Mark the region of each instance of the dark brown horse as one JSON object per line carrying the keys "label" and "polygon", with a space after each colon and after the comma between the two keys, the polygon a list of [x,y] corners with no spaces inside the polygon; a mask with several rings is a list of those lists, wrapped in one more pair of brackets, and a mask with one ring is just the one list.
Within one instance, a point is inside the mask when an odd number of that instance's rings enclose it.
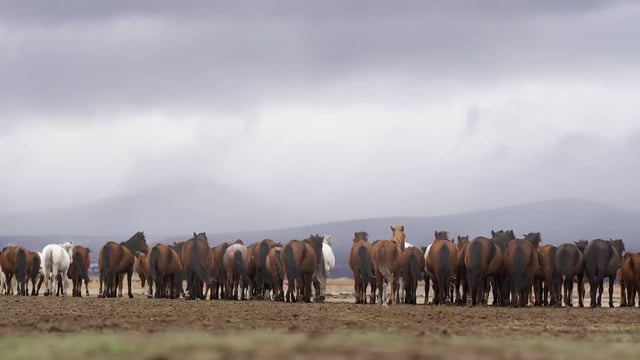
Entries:
{"label": "dark brown horse", "polygon": [[524,239],[515,239],[508,242],[505,255],[505,266],[506,272],[509,277],[511,286],[511,302],[512,306],[526,307],[529,301],[529,296],[533,283],[533,277],[539,267],[539,263],[537,249],[540,239],[540,233],[531,233],[526,235]]}
{"label": "dark brown horse", "polygon": [[18,248],[17,246],[10,246],[2,249],[2,251],[0,254],[0,266],[5,275],[6,279],[7,289],[6,293],[10,295],[13,294],[12,281],[15,274],[16,268],[16,260]]}
{"label": "dark brown horse", "polygon": [[[270,280],[270,288],[273,294],[273,301],[284,301],[283,281],[285,273],[284,272],[284,268],[281,259],[282,244],[277,244],[270,248],[265,259],[265,273],[268,273]],[[265,289],[265,298],[267,297],[268,289]]]}
{"label": "dark brown horse", "polygon": [[410,304],[417,304],[417,292],[418,282],[425,268],[425,262],[424,255],[421,250],[415,247],[408,247],[404,249],[403,258],[403,262],[401,272],[403,278],[405,290],[405,303]]}
{"label": "dark brown horse", "polygon": [[[618,268],[622,265],[622,255],[625,249],[624,243],[621,239],[615,240],[608,240],[597,239],[588,243],[584,251],[585,272],[590,284],[591,307],[596,307],[601,306],[601,298],[603,290],[603,278],[609,277],[609,306],[614,308],[613,299],[613,290]],[[599,289],[599,295],[596,293]]]}
{"label": "dark brown horse", "polygon": [[534,276],[535,300],[535,304],[538,306],[560,306],[562,302],[562,297],[560,291],[560,274],[557,269],[556,263],[557,247],[553,245],[546,245],[538,247],[539,268]]}
{"label": "dark brown horse", "polygon": [[72,282],[73,287],[72,292],[72,297],[81,297],[82,289],[82,283],[85,283],[86,296],[89,296],[89,290],[88,285],[89,281],[88,270],[90,266],[90,249],[82,246],[74,246],[72,253],[72,261],[67,272],[67,276]]}
{"label": "dark brown horse", "polygon": [[164,298],[168,297],[174,299],[179,296],[182,288],[183,276],[183,267],[179,256],[176,251],[166,245],[161,244],[157,244],[152,247],[148,257],[149,281],[154,283],[155,287],[154,298]]}
{"label": "dark brown horse", "polygon": [[368,241],[368,233],[362,231],[354,233],[353,243],[349,255],[349,265],[353,273],[354,281],[354,287],[356,303],[367,304],[366,293],[368,284],[371,284],[372,290],[371,299],[371,303],[375,303],[375,272],[372,259],[372,245]]}
{"label": "dark brown horse", "polygon": [[313,279],[314,272],[316,271],[318,262],[317,257],[317,252],[322,252],[322,237],[318,236],[319,241],[308,241],[292,240],[285,244],[281,253],[281,258],[287,279],[287,292],[285,297],[287,302],[295,302],[301,299],[304,302],[311,302]]}
{"label": "dark brown horse", "polygon": [[[456,303],[461,304],[467,304],[468,290],[469,288],[467,278],[467,271],[465,263],[465,259],[469,242],[469,236],[460,236],[460,234],[457,238],[456,248],[457,252],[456,280],[455,287],[456,299]],[[462,287],[462,296],[460,291],[460,287]]]}
{"label": "dark brown horse", "polygon": [[561,244],[556,251],[555,263],[559,279],[563,289],[562,294],[565,306],[574,306],[572,301],[574,277],[577,278],[579,306],[583,308],[584,282],[584,265],[583,252],[587,245],[587,240],[582,240],[574,243]]}
{"label": "dark brown horse", "polygon": [[193,237],[184,243],[181,253],[181,262],[184,268],[187,280],[187,285],[189,292],[189,299],[204,299],[203,284],[213,284],[213,277],[209,270],[210,249],[206,233],[196,234],[194,231]]}
{"label": "dark brown horse", "polygon": [[444,304],[447,298],[449,286],[456,273],[458,257],[456,247],[452,241],[448,239],[448,233],[444,231],[435,231],[434,238],[435,238],[430,247],[426,259],[426,269],[433,281],[435,290],[433,304]]}
{"label": "dark brown horse", "polygon": [[143,232],[138,232],[125,242],[117,243],[112,241],[108,242],[100,249],[99,256],[100,284],[99,297],[116,297],[118,285],[125,274],[127,275],[128,291],[129,298],[134,298],[131,289],[131,277],[133,270],[135,259],[135,254],[139,252],[148,253],[148,246]]}
{"label": "dark brown horse", "polygon": [[375,274],[378,297],[379,303],[383,305],[391,304],[398,301],[399,297],[398,287],[400,274],[402,266],[402,260],[405,243],[404,225],[399,226],[391,226],[392,236],[391,240],[378,240],[372,244],[372,257]]}
{"label": "dark brown horse", "polygon": [[[485,237],[477,237],[471,241],[467,247],[465,255],[465,267],[467,271],[467,277],[473,305],[485,304],[485,287],[490,277],[494,277],[502,271],[503,261],[503,253],[496,243]],[[494,301],[500,297],[494,295]]]}

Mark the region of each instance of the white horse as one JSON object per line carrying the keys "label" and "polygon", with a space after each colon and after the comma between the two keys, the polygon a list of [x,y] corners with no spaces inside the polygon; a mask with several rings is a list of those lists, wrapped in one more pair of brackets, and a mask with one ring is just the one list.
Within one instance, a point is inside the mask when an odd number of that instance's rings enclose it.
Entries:
{"label": "white horse", "polygon": [[44,263],[44,272],[46,288],[45,296],[53,294],[54,284],[55,279],[56,291],[59,287],[59,282],[57,275],[61,276],[62,281],[61,285],[62,289],[62,295],[66,297],[67,273],[68,269],[71,263],[73,247],[72,242],[67,242],[63,244],[50,244],[44,247],[42,253],[42,263]]}
{"label": "white horse", "polygon": [[6,277],[0,265],[0,295],[4,295],[6,292],[7,283],[6,281]]}

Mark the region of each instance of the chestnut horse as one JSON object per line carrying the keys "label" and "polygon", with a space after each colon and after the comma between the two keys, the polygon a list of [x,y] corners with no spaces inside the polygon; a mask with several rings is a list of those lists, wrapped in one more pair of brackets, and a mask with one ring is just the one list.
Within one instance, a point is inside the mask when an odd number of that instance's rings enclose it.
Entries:
{"label": "chestnut horse", "polygon": [[[283,281],[284,277],[284,268],[281,259],[282,244],[276,244],[270,248],[265,259],[265,266],[264,270],[270,280],[270,288],[273,294],[273,301],[284,301]],[[265,288],[265,298],[267,298],[268,290]]]}
{"label": "chestnut horse", "polygon": [[287,279],[287,285],[286,302],[295,302],[301,299],[304,302],[311,302],[311,296],[313,281],[313,276],[322,260],[322,237],[318,235],[312,235],[309,239],[303,240],[292,240],[285,244],[281,253],[281,258]]}
{"label": "chestnut horse", "polygon": [[[623,253],[625,249],[624,243],[621,239],[608,241],[600,239],[596,239],[588,243],[584,251],[585,268],[585,272],[590,284],[591,307],[596,307],[601,306],[601,300],[603,288],[603,278],[609,277],[609,306],[614,308],[613,299],[613,290],[618,268],[622,265]],[[599,289],[599,295],[596,294]]]}
{"label": "chestnut horse", "polygon": [[83,280],[85,285],[86,296],[89,296],[89,290],[88,285],[89,281],[88,270],[90,266],[90,249],[82,246],[74,246],[72,252],[72,261],[67,272],[67,277],[72,280],[73,287],[72,292],[72,297],[81,297]]}
{"label": "chestnut horse", "polygon": [[7,288],[5,293],[9,295],[13,294],[12,281],[15,274],[16,268],[16,257],[18,249],[18,246],[10,246],[3,248],[0,254],[0,267],[5,275]]}
{"label": "chestnut horse", "polygon": [[553,245],[546,245],[538,247],[537,253],[538,251],[539,268],[534,277],[535,303],[538,306],[561,306],[562,301],[562,297],[560,293],[560,274],[557,269],[556,263],[557,247]]}
{"label": "chestnut horse", "polygon": [[368,233],[362,231],[354,233],[353,243],[349,255],[349,265],[353,273],[354,281],[354,287],[356,303],[365,304],[367,303],[366,292],[368,284],[371,284],[371,303],[375,303],[375,280],[372,256],[372,245],[368,241]]}
{"label": "chestnut horse", "polygon": [[144,232],[138,232],[125,242],[118,243],[111,241],[104,244],[99,253],[100,284],[99,297],[111,297],[122,296],[122,291],[117,295],[117,289],[124,275],[127,274],[128,294],[129,298],[134,298],[131,289],[131,278],[135,260],[135,256],[138,252],[147,253],[149,249],[145,237]]}
{"label": "chestnut horse", "polygon": [[[457,254],[456,279],[455,283],[456,303],[461,304],[467,304],[468,290],[469,288],[467,278],[467,270],[465,264],[465,259],[467,250],[469,243],[469,239],[468,235],[464,236],[457,235],[457,240],[456,246]],[[462,296],[460,293],[460,287],[462,287]]]}
{"label": "chestnut horse", "polygon": [[620,278],[621,295],[620,306],[634,307],[635,305],[636,294],[640,291],[640,253],[632,253],[625,254],[623,263],[621,267],[618,271]]}
{"label": "chestnut horse", "polygon": [[206,284],[212,285],[213,279],[210,270],[209,259],[210,261],[210,249],[206,233],[202,233],[196,234],[194,231],[193,237],[184,243],[181,253],[181,260],[187,279],[187,286],[189,290],[189,299],[193,300],[198,299],[204,299],[203,285]]}
{"label": "chestnut horse", "polygon": [[[138,275],[139,279],[141,283],[141,287],[148,297],[153,297],[153,286],[152,282],[149,277],[149,263],[147,254],[142,253],[138,253],[138,255],[135,264],[135,271]],[[148,290],[149,291],[145,290],[145,285],[148,281]]]}
{"label": "chestnut horse", "polygon": [[435,290],[433,304],[444,304],[446,300],[449,286],[456,273],[458,257],[456,247],[452,241],[448,239],[448,233],[445,231],[434,231],[434,240],[427,252],[426,261],[426,269],[434,284]]}
{"label": "chestnut horse", "polygon": [[405,291],[405,304],[417,304],[417,288],[419,279],[425,268],[425,261],[424,256],[421,250],[415,247],[408,247],[404,249],[403,258],[403,262],[401,271],[404,283]]}
{"label": "chestnut horse", "polygon": [[177,252],[168,246],[163,244],[156,244],[151,249],[148,256],[149,283],[153,282],[155,286],[155,298],[166,298],[168,289],[169,298],[174,299],[179,296],[182,288],[183,274],[183,267]]}
{"label": "chestnut horse", "polygon": [[[379,303],[385,306],[394,302],[398,302],[399,297],[398,286],[400,273],[402,265],[402,258],[405,245],[405,240],[404,225],[398,226],[391,226],[392,236],[391,240],[378,240],[372,244],[372,257],[375,274]],[[389,297],[389,286],[391,289]]]}
{"label": "chestnut horse", "polygon": [[513,239],[508,242],[505,255],[505,266],[506,272],[510,280],[511,290],[511,305],[517,307],[527,307],[529,300],[529,296],[533,283],[533,277],[539,268],[539,263],[537,250],[540,239],[540,233],[531,233],[526,235],[524,239]]}

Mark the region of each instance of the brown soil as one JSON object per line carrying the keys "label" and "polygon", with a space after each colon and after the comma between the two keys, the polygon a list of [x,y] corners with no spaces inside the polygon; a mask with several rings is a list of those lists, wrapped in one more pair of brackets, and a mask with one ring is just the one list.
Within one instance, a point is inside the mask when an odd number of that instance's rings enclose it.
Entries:
{"label": "brown soil", "polygon": [[639,341],[640,309],[610,308],[537,308],[515,309],[510,308],[407,305],[399,305],[384,307],[377,305],[357,305],[348,303],[294,304],[254,301],[249,302],[217,301],[156,300],[139,297],[132,299],[66,298],[1,296],[0,336],[13,334],[111,332],[131,331],[146,333],[174,330],[217,332],[257,330],[318,334],[340,331],[370,331],[397,332],[418,335],[470,335],[476,337],[501,337],[515,339],[526,339],[531,336],[569,340],[608,339],[616,341]]}

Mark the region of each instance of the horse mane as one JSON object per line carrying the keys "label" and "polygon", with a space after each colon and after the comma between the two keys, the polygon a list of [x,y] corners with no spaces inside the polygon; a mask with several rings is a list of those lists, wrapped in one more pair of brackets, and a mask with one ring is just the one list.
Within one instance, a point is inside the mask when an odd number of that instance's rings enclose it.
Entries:
{"label": "horse mane", "polygon": [[332,236],[327,234],[325,234],[321,237],[323,237],[323,242],[332,247]]}

